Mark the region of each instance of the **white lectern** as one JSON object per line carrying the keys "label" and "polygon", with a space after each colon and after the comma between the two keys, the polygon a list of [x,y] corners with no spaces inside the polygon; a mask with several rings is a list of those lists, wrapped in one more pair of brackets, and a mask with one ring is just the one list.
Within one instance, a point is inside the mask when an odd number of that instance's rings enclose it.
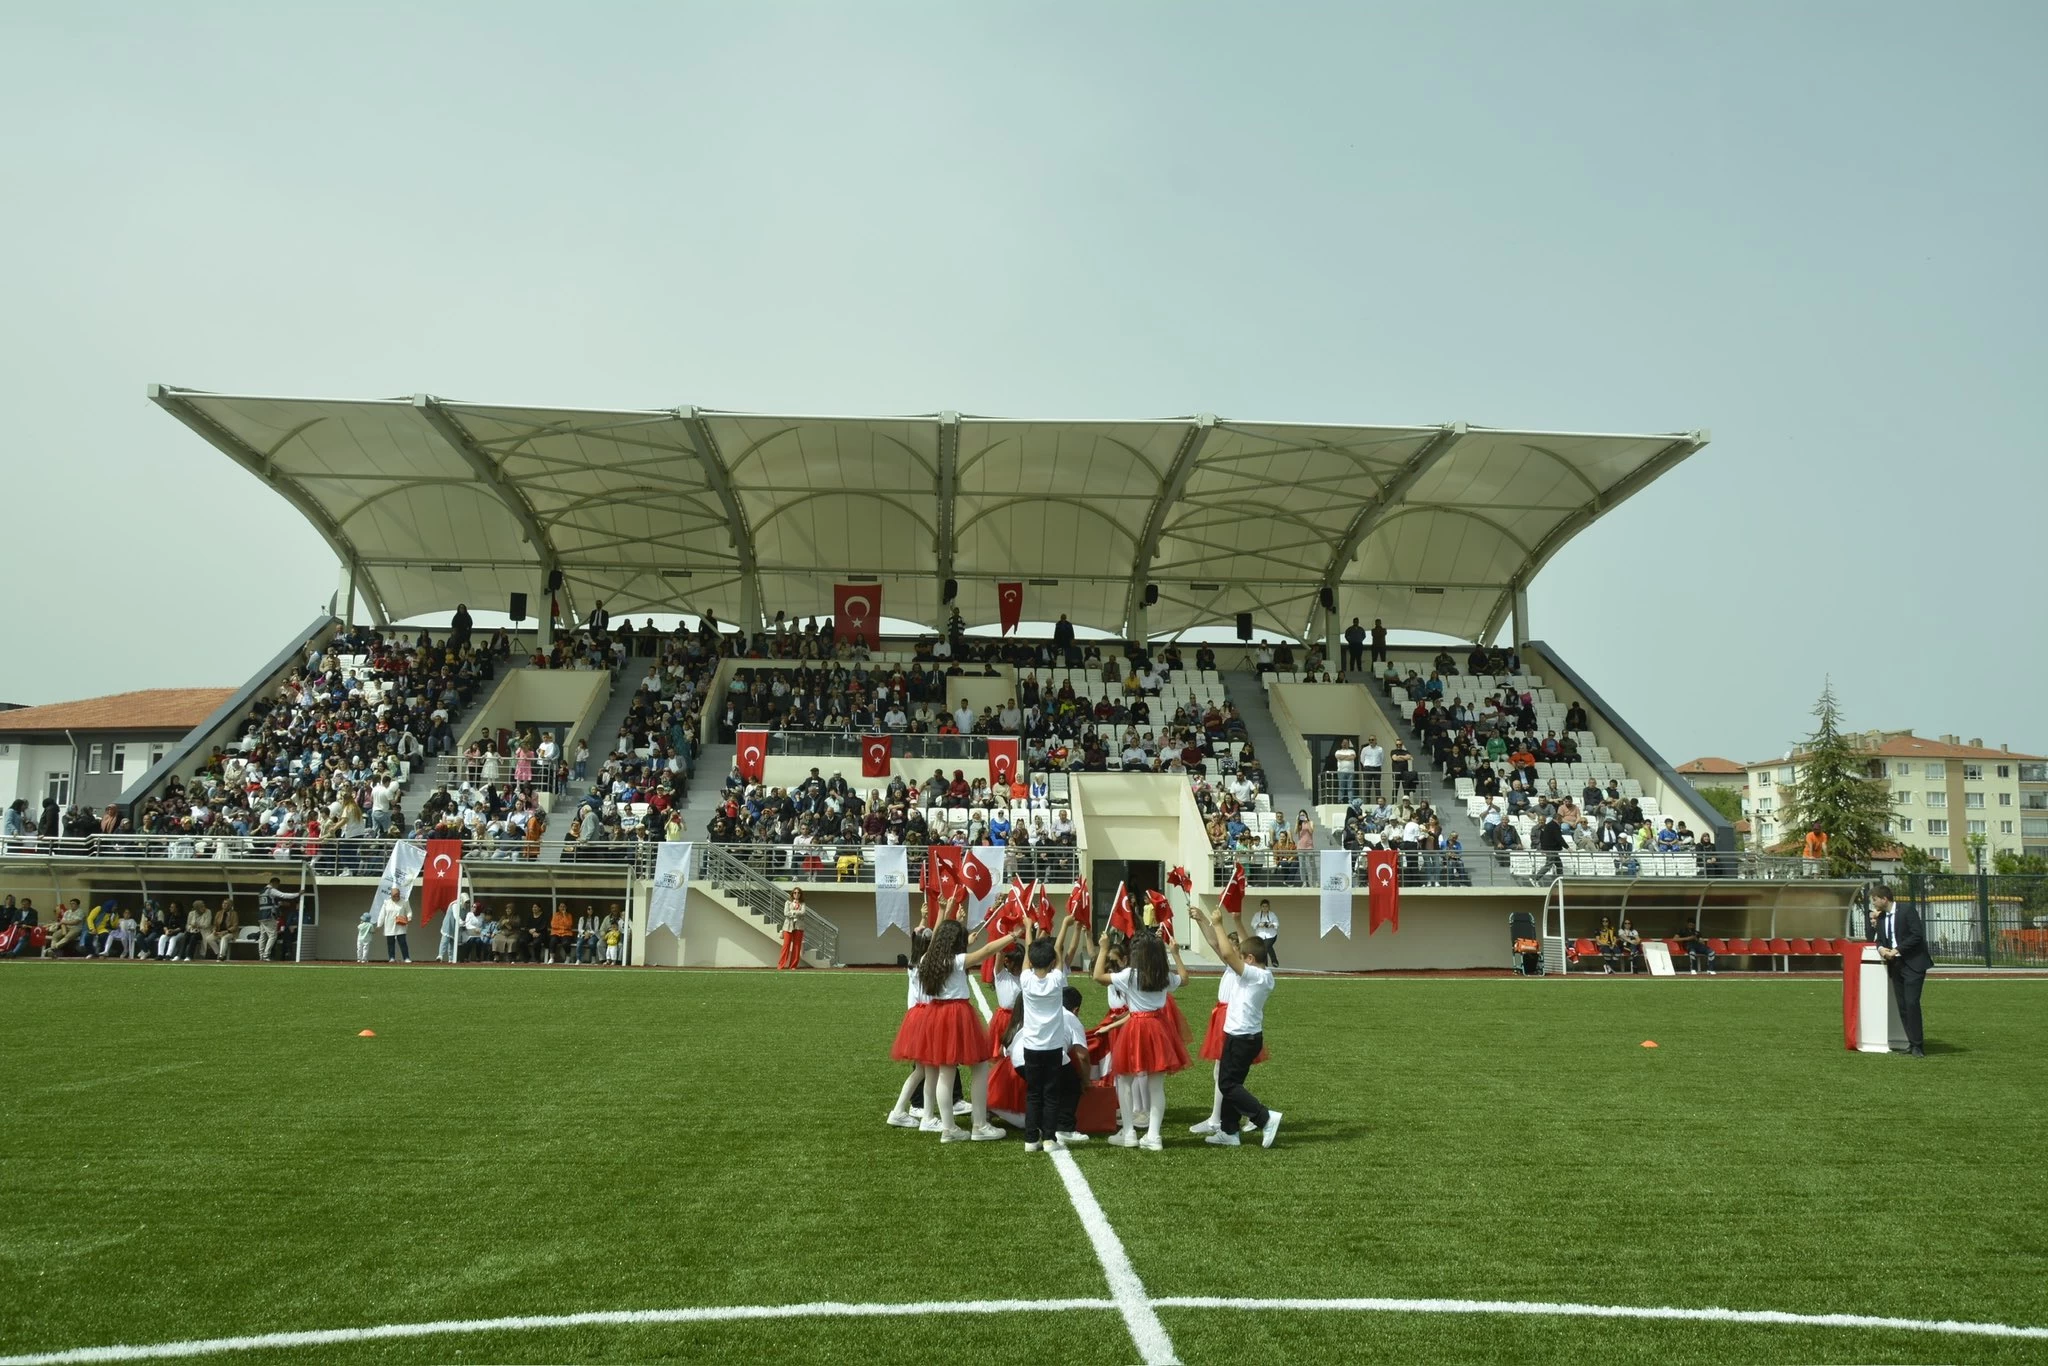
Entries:
{"label": "white lectern", "polygon": [[1861,949],[1858,984],[1857,1049],[1862,1052],[1883,1053],[1904,1051],[1908,1045],[1889,974],[1876,944],[1864,944]]}

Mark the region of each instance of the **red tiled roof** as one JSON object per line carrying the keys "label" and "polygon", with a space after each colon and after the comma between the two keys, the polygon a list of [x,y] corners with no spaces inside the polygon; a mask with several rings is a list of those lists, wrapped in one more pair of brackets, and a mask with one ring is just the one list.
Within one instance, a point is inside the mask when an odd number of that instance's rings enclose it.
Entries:
{"label": "red tiled roof", "polygon": [[[1872,746],[1857,745],[1858,752],[1880,757],[1894,758],[2023,760],[2034,761],[2045,757],[1978,745],[1955,744],[1917,736],[1900,735],[1887,738]],[[1806,758],[1803,752],[1794,754],[1790,759],[1775,757],[1753,762],[1749,768],[1765,768],[1790,762],[1795,764]]]}
{"label": "red tiled roof", "polygon": [[0,733],[125,730],[158,730],[184,732],[191,730],[217,711],[236,691],[230,688],[186,688],[182,689],[151,689],[0,712]]}
{"label": "red tiled roof", "polygon": [[1746,767],[1731,760],[1714,756],[1708,756],[1693,760],[1678,766],[1676,771],[1682,775],[1691,774],[1722,776],[1741,776],[1747,772]]}

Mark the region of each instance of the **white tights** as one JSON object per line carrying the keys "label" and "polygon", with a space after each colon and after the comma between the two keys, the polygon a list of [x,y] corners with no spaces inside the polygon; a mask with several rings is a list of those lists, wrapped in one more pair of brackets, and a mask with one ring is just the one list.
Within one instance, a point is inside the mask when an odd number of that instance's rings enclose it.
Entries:
{"label": "white tights", "polygon": [[[926,1065],[924,1069],[925,1091],[928,1116],[936,1116],[947,1129],[954,1128],[952,1113],[956,1070],[951,1066],[938,1067]],[[971,1125],[978,1129],[987,1125],[988,1080],[991,1064],[985,1060],[973,1065],[970,1084]]]}
{"label": "white tights", "polygon": [[1135,1129],[1139,1110],[1142,1105],[1148,1138],[1158,1139],[1165,1111],[1165,1074],[1139,1073],[1116,1077],[1122,1129],[1129,1132]]}
{"label": "white tights", "polygon": [[1220,1060],[1214,1064],[1212,1076],[1212,1109],[1208,1122],[1213,1125],[1220,1125],[1222,1106],[1222,1096],[1220,1090]]}
{"label": "white tights", "polygon": [[911,1100],[925,1077],[925,1069],[921,1066],[912,1066],[903,1084],[891,1113],[895,1116],[902,1116],[909,1112]]}

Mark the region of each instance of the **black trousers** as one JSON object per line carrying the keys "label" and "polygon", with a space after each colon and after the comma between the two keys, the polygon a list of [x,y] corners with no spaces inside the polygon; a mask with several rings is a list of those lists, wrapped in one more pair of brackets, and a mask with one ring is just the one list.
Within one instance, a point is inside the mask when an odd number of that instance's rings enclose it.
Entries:
{"label": "black trousers", "polygon": [[1026,1099],[1024,1133],[1026,1143],[1037,1143],[1053,1135],[1057,1121],[1056,1092],[1061,1072],[1072,1073],[1063,1049],[1036,1050],[1026,1049],[1023,1075],[1026,1086]]}
{"label": "black trousers", "polygon": [[1362,670],[1364,650],[1362,645],[1354,645],[1347,642],[1343,647],[1344,671],[1349,672]]}
{"label": "black trousers", "polygon": [[1070,1062],[1062,1062],[1053,1091],[1054,1127],[1056,1133],[1076,1132],[1078,1106],[1084,1087],[1083,1074]]}
{"label": "black trousers", "polygon": [[1266,966],[1270,968],[1276,968],[1281,965],[1277,952],[1277,935],[1270,937],[1259,937],[1265,949],[1267,957]]}
{"label": "black trousers", "polygon": [[1375,663],[1384,663],[1387,659],[1386,645],[1375,643],[1372,647],[1372,658]]}
{"label": "black trousers", "polygon": [[1923,1024],[1921,1001],[1927,971],[1895,959],[1887,963],[1887,971],[1897,998],[1898,1009],[1910,1048],[1917,1050],[1924,1048]]}
{"label": "black trousers", "polygon": [[1361,766],[1364,795],[1376,801],[1381,797],[1381,784],[1383,768],[1374,766]]}
{"label": "black trousers", "polygon": [[1225,1035],[1217,1080],[1222,1102],[1219,1133],[1234,1135],[1239,1131],[1239,1115],[1249,1116],[1261,1128],[1268,1121],[1269,1111],[1247,1088],[1245,1083],[1254,1062],[1263,1048],[1263,1034]]}

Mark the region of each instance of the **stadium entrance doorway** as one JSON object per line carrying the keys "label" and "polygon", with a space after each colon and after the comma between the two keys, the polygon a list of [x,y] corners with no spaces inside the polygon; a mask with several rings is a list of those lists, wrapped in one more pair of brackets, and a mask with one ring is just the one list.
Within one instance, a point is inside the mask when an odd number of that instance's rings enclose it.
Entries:
{"label": "stadium entrance doorway", "polygon": [[1163,864],[1158,860],[1131,860],[1097,859],[1092,862],[1091,885],[1094,920],[1092,933],[1099,934],[1113,908],[1119,883],[1126,887],[1136,915],[1142,923],[1146,891],[1165,891]]}

